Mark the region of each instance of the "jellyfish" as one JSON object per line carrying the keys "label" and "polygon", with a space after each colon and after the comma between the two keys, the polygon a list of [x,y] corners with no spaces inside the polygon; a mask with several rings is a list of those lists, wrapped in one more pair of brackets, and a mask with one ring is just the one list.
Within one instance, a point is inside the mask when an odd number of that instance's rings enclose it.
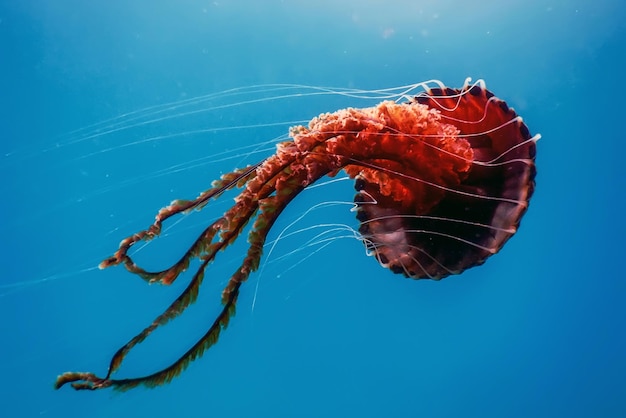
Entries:
{"label": "jellyfish", "polygon": [[[532,135],[520,116],[502,100],[489,91],[482,80],[473,83],[468,79],[460,89],[450,88],[439,82],[425,83],[423,92],[397,101],[386,100],[373,107],[343,109],[313,118],[307,126],[293,126],[289,132],[289,140],[278,144],[274,154],[255,164],[224,174],[195,199],[174,201],[159,211],[153,225],[122,240],[116,253],[99,264],[102,269],[119,265],[150,283],[171,284],[197,259],[200,263],[187,286],[162,314],[118,350],[111,358],[106,375],[100,377],[90,372],[66,372],[57,377],[56,389],[68,383],[78,390],[95,390],[110,387],[124,391],[142,385],[153,387],[168,383],[215,343],[232,318],[242,286],[259,265],[269,231],[285,208],[298,194],[324,176],[334,176],[343,171],[354,180],[356,192],[354,200],[359,236],[368,251],[382,267],[408,278],[438,280],[481,264],[501,248],[516,232],[534,191],[536,142],[541,135]],[[237,240],[249,222],[253,224],[247,236],[249,246],[241,264],[235,269],[222,292],[222,309],[204,335],[171,365],[146,376],[118,379],[112,377],[131,349],[143,341],[156,329],[178,316],[197,298],[205,273],[218,254]],[[133,245],[158,237],[166,220],[176,215],[201,209],[233,188],[240,190],[232,207],[204,229],[178,261],[163,271],[151,272],[136,264],[129,252]]]}

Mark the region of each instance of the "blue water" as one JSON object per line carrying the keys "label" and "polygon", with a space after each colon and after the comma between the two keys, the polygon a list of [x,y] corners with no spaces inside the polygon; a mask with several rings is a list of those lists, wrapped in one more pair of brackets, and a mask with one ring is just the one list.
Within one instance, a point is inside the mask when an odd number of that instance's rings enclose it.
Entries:
{"label": "blue water", "polygon": [[[626,176],[623,169],[624,111],[621,76],[626,72],[626,7],[619,1],[325,1],[153,1],[0,0],[0,194],[2,198],[0,232],[0,417],[309,417],[332,416],[375,417],[626,417],[626,282],[623,268]],[[105,372],[111,355],[166,307],[182,289],[188,276],[170,287],[149,286],[120,267],[101,271],[95,266],[114,251],[122,238],[149,225],[158,209],[176,198],[193,198],[222,173],[265,157],[291,123],[342,107],[371,105],[364,99],[320,95],[243,104],[258,97],[251,93],[216,98],[191,107],[165,107],[162,121],[137,125],[122,115],[238,87],[275,83],[374,89],[405,85],[434,78],[458,88],[468,76],[485,79],[489,88],[517,109],[533,133],[539,132],[537,189],[518,235],[484,265],[440,282],[406,280],[381,268],[356,239],[333,239],[328,246],[304,244],[321,230],[283,238],[267,253],[262,267],[243,288],[235,318],[218,343],[169,385],[150,390],[77,392],[68,387],[53,390],[54,377],[67,370]],[[165,367],[202,335],[219,310],[219,294],[245,251],[244,238],[209,269],[199,300],[181,317],[158,332],[129,355],[116,377],[138,376]],[[350,202],[354,192],[349,182],[341,181],[314,188],[296,199],[272,232],[271,240],[294,221],[291,231],[332,223],[358,227],[346,203],[302,213],[319,202]],[[136,256],[148,267],[161,268],[174,261],[201,230],[232,203],[232,194],[198,213],[167,224],[166,237],[141,249]]]}

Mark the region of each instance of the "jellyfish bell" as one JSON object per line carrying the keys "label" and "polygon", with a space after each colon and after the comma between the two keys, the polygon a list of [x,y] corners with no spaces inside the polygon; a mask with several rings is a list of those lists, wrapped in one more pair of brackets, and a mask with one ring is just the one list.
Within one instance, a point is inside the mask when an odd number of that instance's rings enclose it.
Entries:
{"label": "jellyfish bell", "polygon": [[[469,145],[465,157],[469,163],[467,169],[454,185],[446,185],[421,173],[417,176],[391,173],[391,178],[382,183],[388,186],[391,181],[405,182],[414,190],[418,187],[425,189],[413,195],[419,200],[408,207],[402,207],[397,201],[406,199],[382,192],[381,182],[370,182],[362,177],[369,169],[358,175],[356,202],[364,201],[364,193],[376,200],[376,204],[359,204],[358,218],[361,223],[359,230],[366,239],[368,247],[382,265],[397,273],[416,279],[423,278],[439,279],[483,263],[490,255],[495,254],[516,231],[534,190],[536,140],[539,136],[532,137],[522,119],[503,101],[495,97],[481,82],[458,89],[437,87],[426,90],[411,101],[436,110],[444,123],[448,123],[458,129],[457,138]],[[436,200],[426,205],[421,200],[427,196]],[[440,166],[442,157],[430,159]],[[438,153],[442,148],[438,145],[433,150]]]}
{"label": "jellyfish bell", "polygon": [[[113,355],[104,378],[88,372],[68,372],[57,377],[56,388],[71,383],[74,388],[92,390],[110,387],[125,390],[140,385],[154,387],[170,381],[215,343],[232,318],[242,285],[259,267],[269,233],[280,215],[296,196],[321,178],[343,172],[355,181],[355,202],[360,236],[368,251],[383,267],[407,277],[439,279],[483,263],[491,255],[497,252],[516,231],[533,192],[535,171],[534,160],[537,135],[532,136],[520,117],[501,100],[488,91],[482,81],[472,83],[468,80],[460,89],[447,88],[441,82],[428,82],[392,91],[365,92],[357,90],[332,91],[345,97],[378,97],[379,103],[368,107],[346,108],[319,115],[306,124],[298,124],[290,129],[288,138],[279,143],[274,154],[258,162],[222,175],[211,187],[192,200],[176,200],[158,212],[153,225],[122,240],[117,251],[100,264],[101,269],[120,265],[150,283],[172,284],[195,260],[200,261],[187,286],[176,300],[146,328],[130,340]],[[205,334],[170,366],[146,376],[123,379],[111,378],[130,350],[145,339],[157,328],[177,316],[196,299],[207,269],[221,251],[225,250],[239,238],[249,223],[248,246],[241,264],[235,269],[222,293],[223,308]],[[136,263],[129,250],[139,242],[152,240],[163,232],[163,223],[174,216],[203,208],[231,190],[239,190],[234,204],[204,229],[182,256],[168,268],[160,271],[150,271]],[[325,94],[331,90],[319,89],[312,94]]]}

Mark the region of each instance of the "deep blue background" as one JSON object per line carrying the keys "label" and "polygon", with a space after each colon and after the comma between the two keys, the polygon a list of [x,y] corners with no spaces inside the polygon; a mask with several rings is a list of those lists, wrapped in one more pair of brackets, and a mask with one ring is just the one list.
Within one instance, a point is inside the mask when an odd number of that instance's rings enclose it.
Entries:
{"label": "deep blue background", "polygon": [[[405,416],[410,417],[626,417],[626,277],[624,273],[624,124],[623,75],[626,71],[626,7],[620,1],[251,1],[157,1],[1,0],[0,5],[0,269],[0,416],[5,417],[205,417]],[[104,373],[111,355],[174,299],[185,280],[169,288],[148,286],[121,268],[98,271],[97,263],[113,252],[122,238],[150,224],[156,211],[174,198],[193,198],[223,172],[262,158],[274,147],[265,143],[287,132],[288,124],[342,107],[371,105],[363,99],[309,96],[215,110],[215,106],[255,99],[251,93],[204,102],[193,108],[169,108],[160,117],[204,108],[208,111],[134,127],[126,118],[103,123],[111,132],[98,131],[93,125],[137,110],[243,86],[280,83],[372,89],[404,85],[434,78],[459,87],[467,76],[486,79],[489,88],[516,108],[534,133],[539,132],[537,190],[518,234],[485,265],[439,282],[404,280],[379,267],[355,239],[334,240],[328,247],[305,247],[300,237],[281,240],[243,290],[236,317],[217,345],[171,384],[154,390],[140,388],[126,393],[53,391],[54,376],[68,369]],[[246,246],[243,241],[223,254],[207,275],[199,302],[131,354],[117,377],[147,373],[168,364],[206,329],[219,309],[219,294]],[[199,230],[232,203],[230,195],[200,213],[168,225],[167,239],[154,242],[138,254],[149,267],[162,267],[175,259]],[[334,200],[350,202],[354,191],[347,181],[310,190],[295,201],[272,232],[272,238],[315,203]],[[293,228],[332,223],[358,226],[345,204],[311,212]],[[273,121],[287,124],[268,128],[239,128]],[[194,130],[222,127],[234,129],[192,134]]]}

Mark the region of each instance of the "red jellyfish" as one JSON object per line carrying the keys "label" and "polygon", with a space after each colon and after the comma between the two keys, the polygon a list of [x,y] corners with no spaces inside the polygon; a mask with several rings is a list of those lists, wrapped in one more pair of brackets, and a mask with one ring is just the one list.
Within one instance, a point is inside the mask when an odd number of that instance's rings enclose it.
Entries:
{"label": "red jellyfish", "polygon": [[[101,263],[101,268],[122,264],[131,272],[151,283],[171,284],[189,265],[192,258],[202,261],[185,290],[161,315],[114,354],[105,377],[86,372],[66,372],[57,378],[56,389],[70,382],[74,388],[94,390],[109,387],[125,390],[142,384],[151,387],[169,382],[216,342],[233,315],[241,286],[258,267],[267,235],[279,215],[296,195],[323,176],[333,176],[342,170],[355,179],[357,215],[360,235],[369,252],[383,267],[413,279],[440,279],[483,263],[491,255],[497,252],[516,231],[534,190],[536,140],[540,135],[531,136],[527,127],[513,109],[486,89],[483,81],[470,84],[468,79],[461,89],[447,88],[440,82],[402,103],[384,101],[372,108],[350,108],[320,115],[305,126],[291,127],[289,141],[278,144],[276,153],[257,164],[224,175],[194,200],[177,200],[160,211],[150,227],[123,240],[115,254]],[[196,299],[206,269],[219,252],[234,242],[251,219],[254,225],[248,235],[249,247],[244,260],[231,277],[222,294],[223,308],[206,333],[170,366],[146,376],[122,379],[111,378],[130,350],[157,328],[177,316]],[[179,261],[164,271],[148,272],[135,263],[127,252],[135,243],[152,239],[160,234],[163,222],[174,215],[200,208],[232,188],[242,188],[233,206],[204,230]]]}

